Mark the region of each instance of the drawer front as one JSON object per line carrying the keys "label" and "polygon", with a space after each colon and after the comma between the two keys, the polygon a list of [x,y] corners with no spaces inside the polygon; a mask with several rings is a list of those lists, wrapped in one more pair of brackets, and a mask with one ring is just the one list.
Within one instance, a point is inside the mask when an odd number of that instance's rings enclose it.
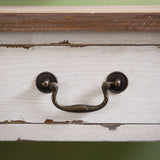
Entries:
{"label": "drawer front", "polygon": [[[91,131],[96,132],[96,124],[99,133],[103,137],[96,139],[96,135],[92,134],[88,140],[121,140],[119,137],[115,137],[109,130],[113,130],[123,124],[127,125],[134,124],[134,125],[122,127],[117,132],[117,136],[121,133],[121,136],[125,134],[128,127],[131,129],[128,131],[134,133],[132,136],[124,139],[125,140],[139,139],[133,136],[138,132],[141,133],[138,124],[142,126],[143,132],[151,131],[148,125],[146,129],[144,123],[152,126],[158,133],[149,137],[140,136],[139,140],[157,140],[159,133],[160,113],[160,87],[159,83],[160,77],[160,49],[158,44],[152,44],[141,42],[141,45],[128,43],[124,45],[118,44],[120,41],[116,44],[112,45],[108,43],[103,44],[96,44],[91,45],[86,39],[86,45],[72,45],[67,42],[58,44],[41,43],[27,46],[26,42],[22,42],[26,45],[19,45],[20,41],[19,35],[16,43],[15,39],[12,46],[8,39],[6,44],[1,44],[0,51],[1,56],[0,61],[0,124],[0,128],[3,133],[10,132],[13,126],[17,126],[16,131],[20,135],[11,138],[7,135],[0,136],[0,140],[15,140],[22,136],[21,132],[22,128],[24,131],[28,129],[34,132],[34,130],[41,132],[43,127],[45,128],[47,123],[54,124],[64,123],[60,126],[51,126],[46,129],[51,131],[58,130],[54,135],[45,137],[41,136],[35,138],[32,133],[30,139],[35,140],[86,140],[88,139],[82,136],[78,139],[76,136],[66,139],[56,138],[57,134],[65,132],[62,128],[66,126],[66,130],[73,127],[75,123],[78,124],[78,129],[73,129],[74,133],[79,130],[86,132],[88,135]],[[109,74],[115,71],[119,71],[125,74],[128,79],[128,86],[125,91],[119,94],[114,94],[109,91],[109,100],[106,106],[98,111],[83,113],[75,113],[63,111],[54,106],[51,99],[51,94],[45,94],[40,92],[36,86],[36,78],[40,73],[45,71],[53,73],[57,77],[59,87],[57,99],[60,103],[65,105],[82,104],[97,105],[103,101],[103,95],[101,86]],[[108,136],[105,135],[104,128],[107,128]],[[11,123],[24,123],[19,126]],[[72,123],[73,126],[67,126],[68,123]],[[29,135],[23,135],[25,140]],[[73,41],[74,36],[70,36]],[[39,41],[38,36],[36,41]],[[68,131],[65,136],[67,137]],[[26,134],[27,132],[22,132]]]}
{"label": "drawer front", "polygon": [[[71,121],[78,120],[91,123],[122,123],[126,122],[131,123],[154,123],[159,122],[160,109],[159,111],[160,101],[159,95],[160,87],[159,83],[160,77],[160,53],[158,47],[150,46],[145,46],[138,47],[134,46],[105,46],[101,47],[97,46],[78,48],[80,47],[56,46],[48,47],[34,47],[29,49],[17,48],[0,48],[1,56],[1,65],[0,69],[1,77],[0,81],[1,85],[0,110],[0,120],[23,120],[29,122],[42,123],[47,119],[51,119],[54,121]],[[57,77],[59,86],[58,95],[57,100],[65,105],[76,104],[87,104],[94,105],[98,104],[103,100],[103,96],[101,86],[108,74],[114,71],[120,71],[126,74],[128,78],[129,84],[126,90],[120,94],[109,94],[109,102],[104,108],[94,112],[86,113],[75,113],[65,112],[58,109],[52,104],[51,98],[51,94],[46,94],[40,93],[35,84],[36,78],[38,74],[45,71],[50,71]]]}

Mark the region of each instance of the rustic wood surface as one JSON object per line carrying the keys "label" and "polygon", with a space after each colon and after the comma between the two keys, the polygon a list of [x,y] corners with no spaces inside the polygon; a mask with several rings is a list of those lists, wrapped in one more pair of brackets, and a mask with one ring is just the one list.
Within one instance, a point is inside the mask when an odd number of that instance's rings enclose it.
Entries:
{"label": "rustic wood surface", "polygon": [[[4,32],[0,34],[0,55],[1,53],[0,63],[0,141],[21,141],[25,140],[42,141],[160,141],[160,96],[159,92],[160,88],[159,82],[160,78],[160,41],[159,37],[160,32],[103,32],[98,34],[97,32],[57,32],[10,33]],[[129,80],[129,86],[123,93],[116,95],[109,93],[109,102],[106,107],[98,111],[90,113],[70,113],[59,110],[52,103],[50,94],[43,94],[38,91],[35,85],[36,76],[43,71],[49,71],[53,73],[57,76],[59,85],[58,100],[64,104],[74,104],[78,103],[93,104],[99,103],[102,99],[101,85],[107,75],[116,70],[121,71],[126,74]]]}
{"label": "rustic wood surface", "polygon": [[62,7],[47,7],[34,7],[14,7],[0,7],[0,31],[160,31],[160,6],[136,6],[110,7],[70,7],[66,8]]}

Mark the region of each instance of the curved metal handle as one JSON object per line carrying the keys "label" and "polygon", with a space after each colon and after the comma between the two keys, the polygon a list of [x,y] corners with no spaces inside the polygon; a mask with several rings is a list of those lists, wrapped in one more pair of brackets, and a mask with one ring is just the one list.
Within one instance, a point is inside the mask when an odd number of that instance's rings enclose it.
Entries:
{"label": "curved metal handle", "polygon": [[59,103],[58,102],[56,98],[57,97],[58,89],[58,85],[56,77],[52,74],[48,72],[42,72],[37,78],[36,83],[37,87],[40,91],[44,93],[48,93],[52,92],[52,101],[55,106],[60,109],[64,111],[75,112],[87,112],[94,111],[98,110],[102,108],[107,104],[108,100],[108,90],[115,93],[119,93],[125,90],[128,84],[128,80],[126,76],[123,73],[119,72],[114,72],[110,74],[107,78],[107,79],[102,85],[102,89],[104,97],[104,98],[103,102],[98,105],[89,105],[83,104],[69,105],[65,106]]}
{"label": "curved metal handle", "polygon": [[108,82],[104,82],[102,85],[102,89],[104,97],[104,98],[103,102],[98,105],[91,105],[79,104],[73,105],[63,106],[62,104],[58,103],[57,98],[56,100],[58,89],[58,84],[54,82],[51,82],[50,84],[50,88],[53,90],[52,95],[52,101],[55,106],[60,109],[65,111],[74,112],[87,112],[94,111],[98,110],[102,108],[107,104],[108,100],[108,94],[109,84]]}

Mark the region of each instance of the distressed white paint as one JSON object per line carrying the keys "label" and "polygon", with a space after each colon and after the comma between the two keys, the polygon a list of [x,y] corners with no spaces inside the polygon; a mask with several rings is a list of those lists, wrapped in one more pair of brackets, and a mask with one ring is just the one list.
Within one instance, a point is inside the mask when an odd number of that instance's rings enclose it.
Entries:
{"label": "distressed white paint", "polygon": [[[73,48],[64,46],[60,47],[53,47],[34,47],[29,49],[17,48],[10,48],[0,47],[0,122],[16,120],[23,120],[27,122],[32,122],[32,124],[0,124],[0,141],[14,141],[18,139],[25,140],[48,141],[156,141],[160,140],[160,83],[160,48],[155,46],[117,46],[113,47],[109,46],[83,47]],[[64,40],[74,44],[136,44],[147,45],[160,44],[160,32],[31,32],[13,32],[15,33],[0,32],[0,44],[46,44],[63,42]],[[62,111],[53,106],[50,94],[43,94],[38,91],[35,85],[36,76],[43,71],[49,71],[55,74],[58,79],[59,84],[58,101],[64,104],[75,104],[79,103],[92,104],[97,104],[101,102],[103,97],[101,89],[101,84],[109,73],[119,70],[126,74],[129,80],[129,86],[124,92],[118,95],[109,94],[109,102],[106,107],[98,111],[89,113],[71,113]],[[67,121],[80,120],[91,123],[138,123],[136,124],[129,124],[118,126],[114,131],[101,125],[77,124],[34,124],[37,123],[43,123],[47,118],[56,121]]]}
{"label": "distressed white paint", "polygon": [[129,31],[113,32],[114,31],[108,32],[86,32],[82,31],[80,32],[76,32],[72,31],[74,32],[1,32],[0,35],[0,44],[44,44],[57,43],[65,41],[68,41],[69,43],[80,44],[78,43],[85,44],[160,44],[160,32],[156,31],[151,32],[149,31],[140,31],[142,32],[137,31],[127,32]]}
{"label": "distressed white paint", "polygon": [[34,124],[8,124],[6,125],[0,125],[0,130],[1,132],[0,137],[0,141],[8,141],[25,140],[46,141],[159,141],[160,139],[160,125],[122,125],[118,127],[114,130],[108,130],[110,129],[99,125],[76,125],[72,124],[66,125],[63,124],[59,125]]}
{"label": "distressed white paint", "polygon": [[[47,119],[51,119],[55,121],[65,121],[80,120],[91,123],[159,123],[160,121],[160,69],[160,49],[155,46],[142,46],[140,47],[132,46],[97,47],[72,47],[60,46],[58,47],[36,47],[28,49],[18,48],[9,48],[1,47],[0,50],[0,115],[0,121],[11,120],[23,120],[29,122],[43,123]],[[106,107],[96,112],[84,113],[72,113],[61,111],[54,106],[51,101],[51,94],[43,94],[38,91],[35,85],[36,76],[43,71],[49,71],[55,74],[58,80],[59,88],[58,97],[58,101],[65,105],[82,103],[87,104],[97,104],[102,101],[103,97],[101,89],[101,85],[108,74],[114,71],[120,71],[127,75],[129,82],[128,88],[122,94],[109,94],[109,101]]]}

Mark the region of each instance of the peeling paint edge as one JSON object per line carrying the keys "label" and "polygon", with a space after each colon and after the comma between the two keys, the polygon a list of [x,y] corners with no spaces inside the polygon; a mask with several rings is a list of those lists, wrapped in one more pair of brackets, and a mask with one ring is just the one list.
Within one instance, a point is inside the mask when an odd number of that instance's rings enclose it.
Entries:
{"label": "peeling paint edge", "polygon": [[85,122],[81,120],[65,121],[61,122],[58,122],[51,119],[46,119],[44,122],[44,124],[84,124]]}
{"label": "peeling paint edge", "polygon": [[75,124],[90,125],[100,125],[104,127],[112,126],[117,127],[121,125],[160,125],[160,123],[103,123],[105,122],[101,123],[96,123],[86,122],[82,120],[74,120],[68,121],[70,120],[64,121],[55,121],[51,119],[47,119],[45,120],[43,121],[45,122],[30,122],[22,120],[8,120],[0,121],[0,124]]}
{"label": "peeling paint edge", "polygon": [[30,122],[26,122],[22,120],[9,120],[11,121],[7,120],[3,120],[5,121],[1,121],[0,124],[33,124]]}
{"label": "peeling paint edge", "polygon": [[[85,121],[79,120],[72,120],[74,121],[69,121],[61,122],[61,124],[76,124],[91,125],[95,125],[95,123],[89,123],[91,124],[87,123],[83,122]],[[110,130],[116,130],[117,128],[118,127],[122,124],[116,124],[118,123],[114,124],[96,124],[101,126],[107,128]],[[56,124],[58,123],[50,119],[46,119],[44,123],[45,124]]]}
{"label": "peeling paint edge", "polygon": [[[96,125],[104,127],[110,129],[108,130],[113,130],[113,131],[117,129],[117,127],[121,126],[123,124],[115,123],[106,123],[108,124],[102,123],[85,123],[84,121],[80,120],[67,121],[59,122],[55,121],[51,119],[47,119],[43,122],[45,123],[36,123],[26,122],[22,120],[12,120],[10,121],[6,120],[2,122],[0,122],[0,124],[74,124],[83,125],[81,124],[86,125]],[[125,125],[124,123],[123,125]]]}
{"label": "peeling paint edge", "polygon": [[66,121],[55,121],[51,119],[47,119],[42,123],[37,123],[31,122],[27,122],[23,120],[9,120],[11,121],[7,120],[1,121],[0,124],[79,124],[86,123],[84,121],[80,120]]}
{"label": "peeling paint edge", "polygon": [[86,122],[82,120],[74,120],[68,121],[70,120],[66,121],[55,121],[52,119],[48,119],[44,120],[44,122],[39,122],[41,123],[37,122],[34,122],[36,123],[22,120],[8,120],[0,121],[0,124],[84,124],[95,125],[99,125],[104,124],[104,128],[105,126],[105,124],[124,125],[124,124],[127,125],[139,125],[137,124],[144,125],[160,125],[160,123],[103,123],[105,122],[101,123],[94,123]]}

